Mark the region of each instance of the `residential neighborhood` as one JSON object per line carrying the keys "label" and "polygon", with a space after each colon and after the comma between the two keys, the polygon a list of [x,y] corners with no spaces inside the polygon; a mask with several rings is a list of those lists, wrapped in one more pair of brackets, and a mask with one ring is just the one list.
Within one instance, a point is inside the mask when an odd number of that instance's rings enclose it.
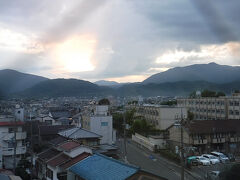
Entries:
{"label": "residential neighborhood", "polygon": [[240,180],[240,8],[240,0],[220,0],[214,1],[202,0],[71,0],[0,0],[0,180]]}

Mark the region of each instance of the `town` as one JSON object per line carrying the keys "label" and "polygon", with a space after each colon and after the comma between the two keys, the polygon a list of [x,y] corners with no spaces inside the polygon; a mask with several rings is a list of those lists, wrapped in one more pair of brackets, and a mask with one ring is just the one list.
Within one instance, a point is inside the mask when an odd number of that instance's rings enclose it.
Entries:
{"label": "town", "polygon": [[[139,179],[143,178],[152,179],[176,179],[181,176],[182,168],[186,179],[201,179],[207,176],[215,176],[211,173],[216,173],[237,163],[239,159],[240,126],[239,122],[240,93],[236,92],[229,96],[211,96],[210,92],[197,92],[188,98],[176,97],[160,97],[145,98],[141,97],[117,98],[112,97],[102,98],[52,98],[25,100],[21,99],[1,100],[0,113],[1,155],[0,164],[3,174],[15,175],[23,179],[71,180],[76,179],[94,179],[94,177],[100,176],[105,179]],[[209,95],[202,97],[204,93]]]}
{"label": "town", "polygon": [[211,1],[205,0],[71,0],[0,0],[0,180],[240,180],[240,20],[240,0],[227,1],[223,0]]}

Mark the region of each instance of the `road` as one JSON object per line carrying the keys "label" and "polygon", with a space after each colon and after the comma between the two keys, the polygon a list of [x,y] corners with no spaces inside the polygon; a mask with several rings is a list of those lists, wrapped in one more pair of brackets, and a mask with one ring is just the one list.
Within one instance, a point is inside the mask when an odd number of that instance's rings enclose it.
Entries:
{"label": "road", "polygon": [[[152,173],[166,178],[170,180],[180,180],[181,178],[180,171],[181,173],[181,168],[173,163],[152,153],[149,151],[139,148],[136,144],[129,140],[128,139],[127,146],[127,162],[131,164],[140,167],[144,170],[148,171]],[[119,140],[117,144],[119,148],[120,152],[120,156],[122,160],[123,159],[124,153],[123,155],[124,149],[124,144],[123,139],[119,139]],[[188,180],[195,180],[197,179],[187,173],[185,173],[185,179]]]}

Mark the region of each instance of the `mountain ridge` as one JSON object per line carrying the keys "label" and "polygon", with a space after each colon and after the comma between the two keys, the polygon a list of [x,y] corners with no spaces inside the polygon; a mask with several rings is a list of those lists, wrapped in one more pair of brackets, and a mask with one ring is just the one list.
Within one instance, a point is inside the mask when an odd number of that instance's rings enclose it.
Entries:
{"label": "mountain ridge", "polygon": [[240,67],[236,66],[220,65],[213,62],[212,63],[204,64],[195,64],[187,66],[182,67],[178,67],[172,68],[166,71],[155,74],[146,79],[142,82],[143,84],[154,83],[158,84],[159,83],[169,82],[188,81],[204,81],[221,84],[235,81],[240,80]]}

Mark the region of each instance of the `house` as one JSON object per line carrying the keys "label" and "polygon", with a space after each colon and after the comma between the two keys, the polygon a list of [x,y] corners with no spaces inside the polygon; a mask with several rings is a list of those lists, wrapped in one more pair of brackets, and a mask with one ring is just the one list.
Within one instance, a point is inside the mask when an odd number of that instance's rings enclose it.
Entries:
{"label": "house", "polygon": [[108,180],[112,179],[117,180],[123,180],[127,179],[136,180],[144,179],[155,180],[161,180],[166,179],[141,170],[140,168],[130,165],[124,163],[120,161],[99,154],[95,154],[93,155],[88,157],[69,168],[67,178],[69,180],[79,180],[83,179],[88,180]]}
{"label": "house", "polygon": [[[185,146],[190,147],[196,147],[200,153],[206,153],[210,152],[214,150],[225,152],[229,152],[234,153],[239,152],[240,144],[240,121],[235,119],[231,120],[206,120],[202,121],[196,120],[186,124],[183,127],[183,141]],[[168,129],[169,134],[169,138],[168,142],[171,146],[175,147],[180,145],[180,140],[181,124],[176,123],[171,126]]]}
{"label": "house", "polygon": [[89,148],[78,143],[74,141],[65,141],[57,146],[49,149],[37,155],[36,162],[36,166],[37,174],[38,178],[45,178],[49,180],[55,180],[66,179],[67,173],[67,169],[71,166],[92,154],[92,150]]}
{"label": "house", "polygon": [[59,135],[68,139],[76,140],[80,143],[89,146],[94,147],[99,145],[100,139],[103,137],[97,134],[82,128],[78,127],[74,127],[72,128],[60,131],[58,134]]}
{"label": "house", "polygon": [[26,152],[26,146],[25,141],[26,137],[26,133],[27,132],[23,131],[24,122],[18,121],[13,121],[13,119],[9,121],[0,122],[0,168],[12,169],[13,168],[13,164],[14,146],[14,131],[16,131],[16,161],[17,163]]}
{"label": "house", "polygon": [[111,126],[113,126],[112,121],[113,121],[112,117],[109,112],[108,105],[96,105],[92,111],[93,112],[84,113],[82,117],[82,127],[89,130],[89,131],[93,132],[102,136],[100,143],[101,144],[111,144],[115,143],[116,139],[116,131],[112,129],[114,128]]}
{"label": "house", "polygon": [[66,118],[71,118],[71,113],[68,111],[64,109],[52,109],[54,110],[50,110],[49,115],[51,117],[56,120],[58,120],[58,119],[63,117]]}

